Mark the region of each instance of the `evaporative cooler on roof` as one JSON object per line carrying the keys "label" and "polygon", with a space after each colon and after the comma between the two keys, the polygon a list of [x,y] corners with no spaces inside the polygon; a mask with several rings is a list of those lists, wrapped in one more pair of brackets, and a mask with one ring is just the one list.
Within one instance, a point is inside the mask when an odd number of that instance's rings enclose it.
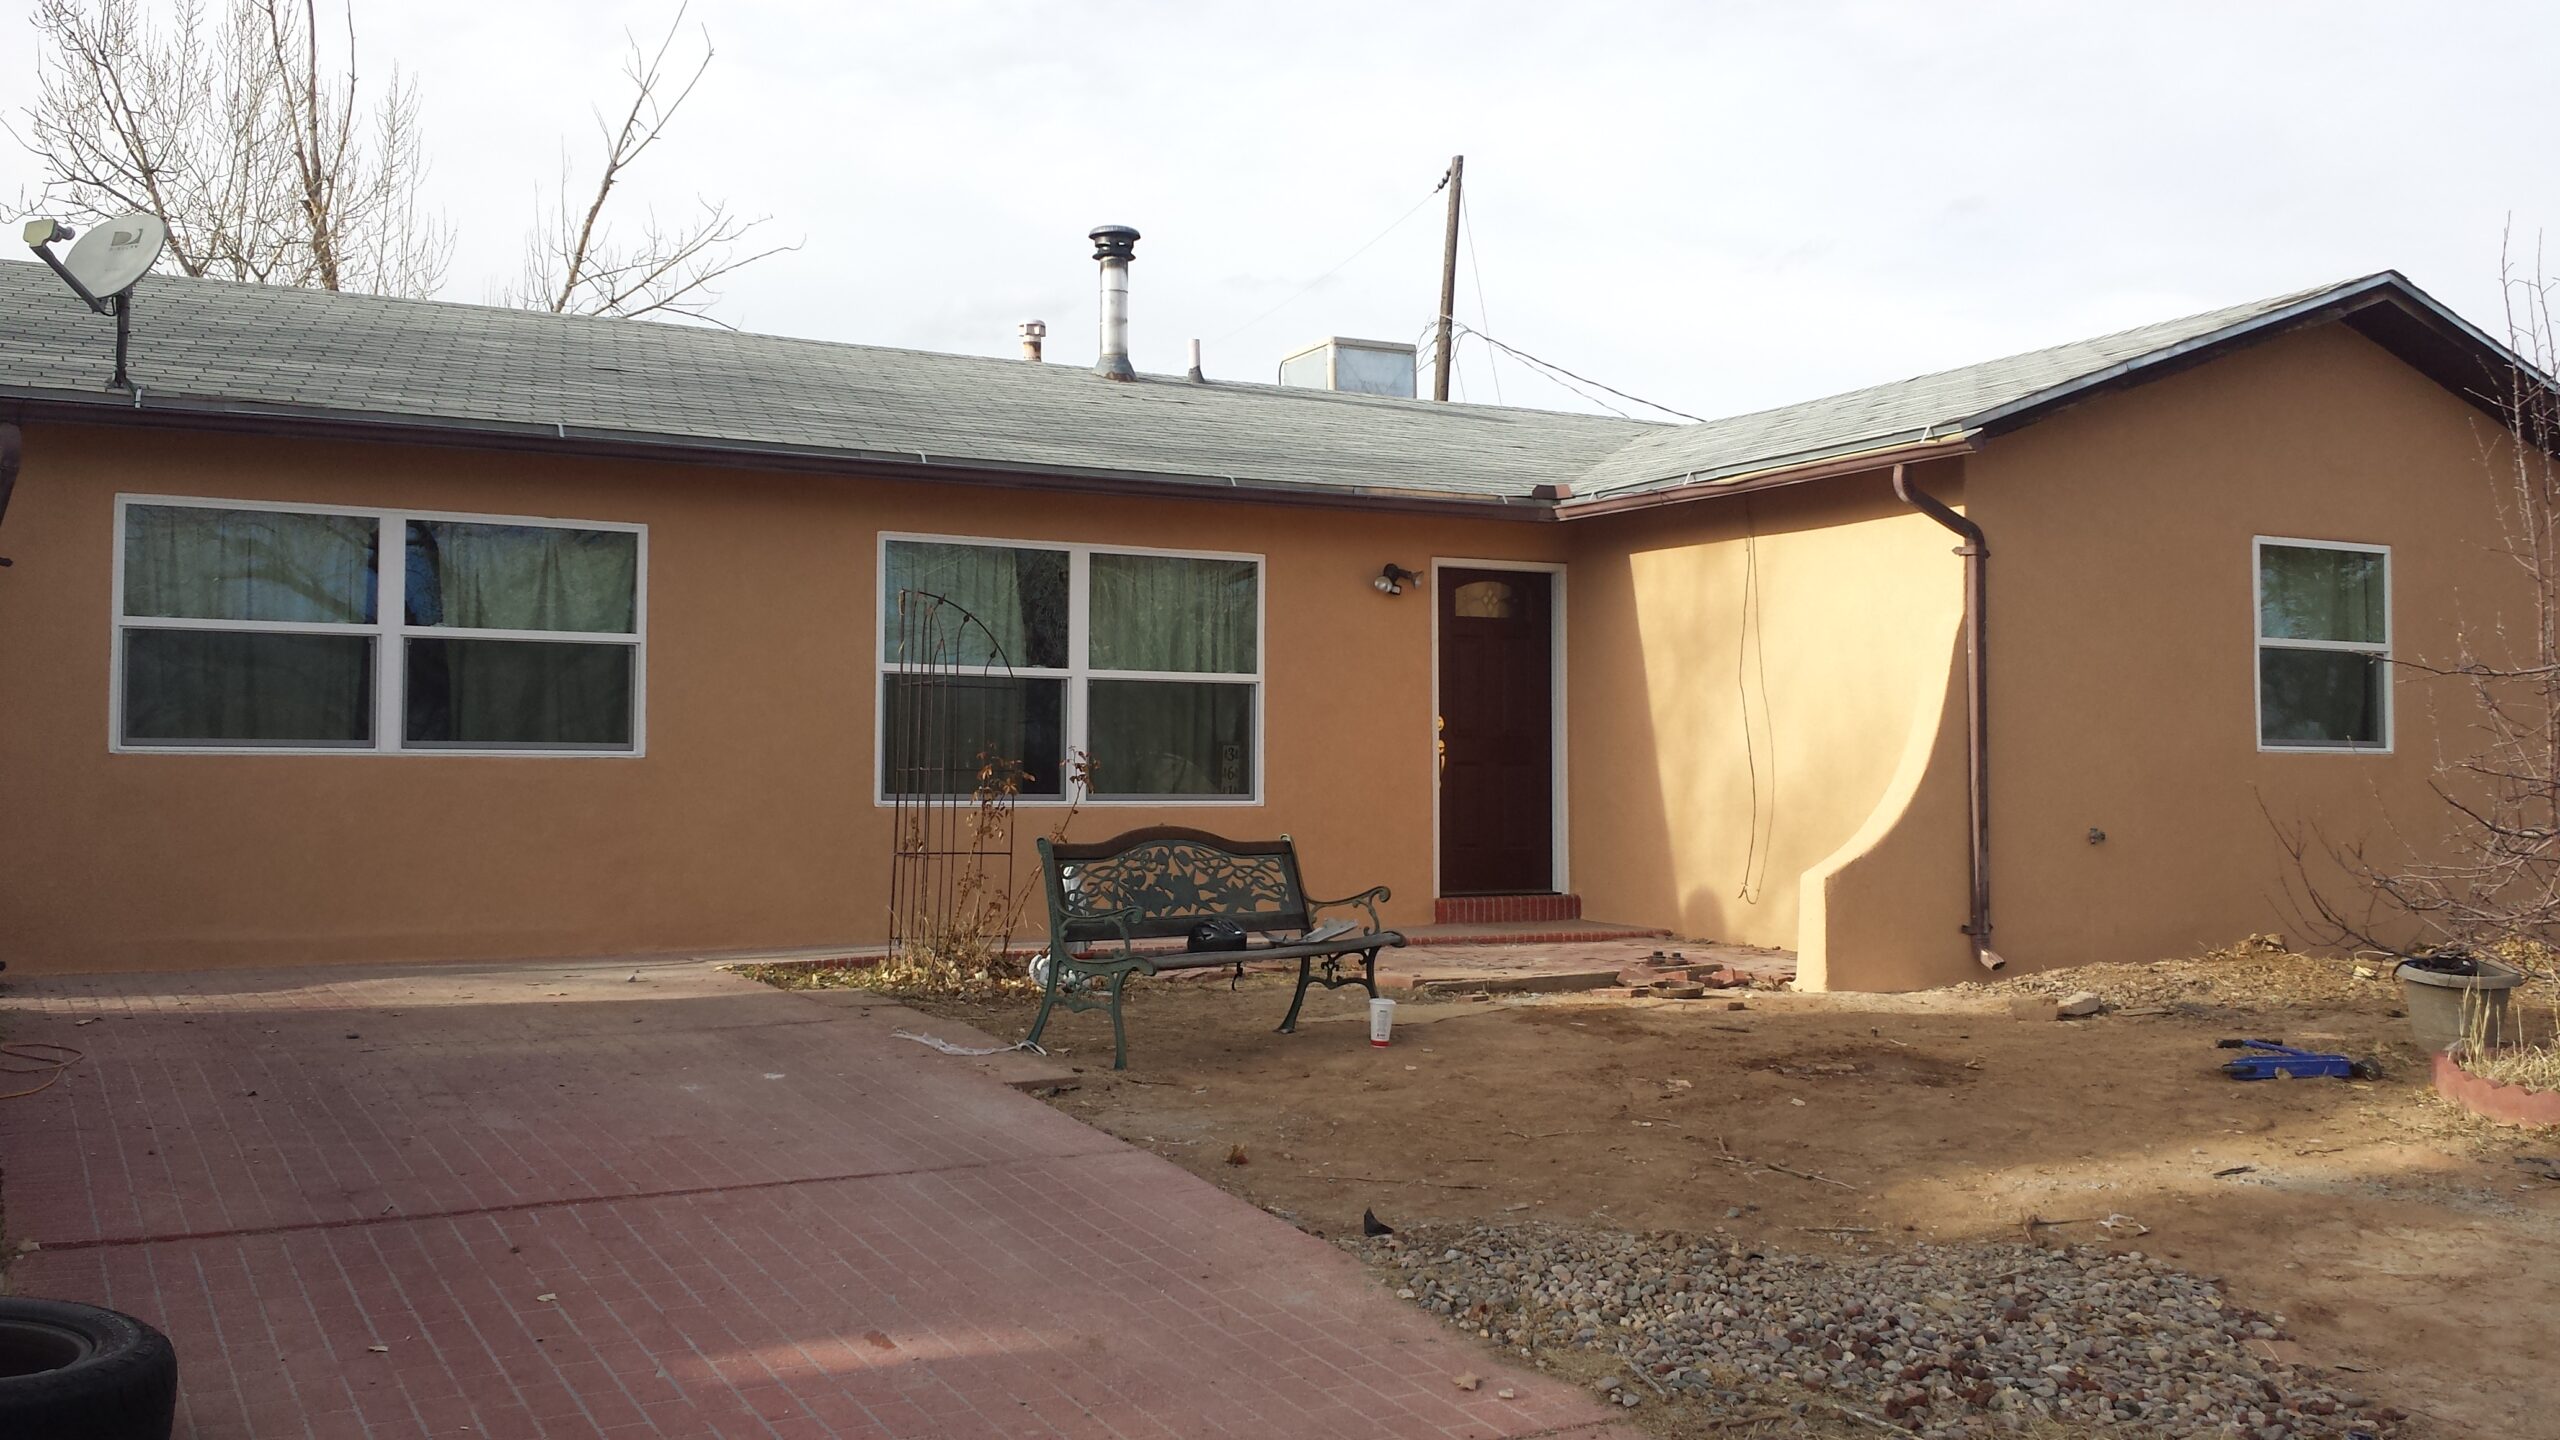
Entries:
{"label": "evaporative cooler on roof", "polygon": [[1280,385],[1405,398],[1416,398],[1416,347],[1409,344],[1333,337],[1285,357],[1279,366]]}

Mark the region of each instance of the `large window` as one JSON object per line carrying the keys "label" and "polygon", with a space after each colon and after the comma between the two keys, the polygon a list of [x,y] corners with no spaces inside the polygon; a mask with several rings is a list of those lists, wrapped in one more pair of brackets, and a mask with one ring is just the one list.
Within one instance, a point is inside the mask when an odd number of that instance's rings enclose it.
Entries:
{"label": "large window", "polygon": [[[119,498],[113,742],[120,749],[637,754],[641,740],[645,532],[638,526],[129,497]],[[386,539],[402,562],[381,564]]]}
{"label": "large window", "polygon": [[1017,764],[1023,799],[1069,799],[1071,755],[1089,755],[1091,800],[1249,802],[1258,797],[1261,654],[1261,561],[1253,556],[1176,554],[976,540],[883,537],[880,639],[880,794],[966,793],[989,764]]}
{"label": "large window", "polygon": [[2305,750],[2387,750],[2390,745],[2390,624],[2388,554],[2386,547],[2261,538],[2255,542],[2259,738],[2262,748]]}

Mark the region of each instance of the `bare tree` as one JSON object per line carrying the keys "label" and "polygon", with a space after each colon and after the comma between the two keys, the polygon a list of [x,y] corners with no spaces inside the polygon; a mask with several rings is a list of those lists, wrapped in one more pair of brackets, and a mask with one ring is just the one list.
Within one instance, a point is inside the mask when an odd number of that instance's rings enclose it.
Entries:
{"label": "bare tree", "polygon": [[[343,42],[323,25],[316,0],[179,0],[164,19],[143,0],[36,0],[33,22],[41,41],[37,101],[9,128],[47,176],[37,204],[84,228],[131,209],[160,215],[171,227],[167,263],[185,274],[337,290],[424,297],[441,287],[455,245],[452,228],[421,203],[427,167],[417,86],[394,66],[379,89],[362,85],[352,0],[342,12]],[[604,157],[591,192],[579,190],[564,159],[559,193],[528,238],[520,281],[505,291],[508,303],[557,312],[708,319],[716,281],[790,246],[745,247],[764,219],[737,216],[723,200],[700,199],[682,224],[645,216],[630,235],[617,232],[613,205],[630,174],[693,94],[714,56],[706,32],[698,60],[668,68],[685,21],[682,7],[654,51],[633,38],[625,73],[632,95],[618,122],[596,115]]]}
{"label": "bare tree", "polygon": [[681,224],[663,225],[652,212],[643,223],[637,244],[617,240],[608,211],[616,190],[639,160],[657,143],[706,72],[715,53],[704,31],[700,58],[676,80],[666,68],[670,52],[683,28],[685,8],[681,8],[654,51],[632,36],[624,73],[633,93],[618,123],[599,110],[595,116],[604,154],[594,188],[583,207],[572,207],[572,175],[565,159],[559,191],[528,239],[521,278],[505,292],[508,303],[526,308],[625,317],[680,315],[724,324],[707,313],[717,281],[757,261],[796,247],[779,244],[742,254],[742,243],[769,218],[746,219],[732,213],[724,201],[697,197],[695,212]]}
{"label": "bare tree", "polygon": [[267,117],[273,133],[261,141],[279,151],[285,165],[300,276],[290,282],[326,289],[405,295],[430,295],[442,282],[453,244],[450,227],[421,213],[418,194],[426,173],[415,86],[393,66],[382,98],[369,112],[360,110],[356,39],[351,6],[346,14],[344,67],[323,71],[316,0],[303,0],[298,12],[289,0],[255,0],[276,102]]}
{"label": "bare tree", "polygon": [[2529,275],[2510,257],[2502,267],[2509,348],[2524,362],[2500,376],[2497,404],[2503,426],[2483,437],[2483,456],[2504,535],[2491,551],[2521,581],[2522,614],[2462,638],[2451,657],[2394,659],[2394,668],[2432,685],[2439,708],[2464,723],[2447,729],[2463,753],[2439,753],[2429,785],[2441,806],[2417,841],[2393,828],[2377,839],[2330,837],[2308,822],[2270,819],[2294,863],[2288,884],[2299,912],[2324,943],[2390,951],[2429,941],[2491,949],[2545,971],[2560,954],[2560,460],[2560,391],[2552,380],[2560,355],[2553,305],[2556,282],[2536,263]]}
{"label": "bare tree", "polygon": [[410,295],[430,294],[440,283],[453,246],[450,230],[423,210],[418,193],[425,174],[415,86],[394,70],[378,101],[362,100],[352,11],[345,16],[344,61],[322,66],[324,38],[315,0],[227,0],[211,15],[201,0],[182,0],[166,24],[150,20],[136,0],[39,0],[32,20],[41,40],[37,101],[11,131],[44,168],[40,203],[81,224],[139,208],[160,216],[170,225],[169,261],[184,273],[280,284]]}
{"label": "bare tree", "polygon": [[93,11],[70,0],[41,0],[30,20],[42,38],[37,99],[11,133],[41,163],[47,178],[37,202],[84,226],[133,209],[160,215],[169,222],[168,259],[185,274],[267,280],[282,264],[282,217],[274,212],[273,158],[247,133],[267,111],[268,74],[236,7],[210,28],[199,4],[185,3],[166,27],[146,21],[132,0],[102,0]]}

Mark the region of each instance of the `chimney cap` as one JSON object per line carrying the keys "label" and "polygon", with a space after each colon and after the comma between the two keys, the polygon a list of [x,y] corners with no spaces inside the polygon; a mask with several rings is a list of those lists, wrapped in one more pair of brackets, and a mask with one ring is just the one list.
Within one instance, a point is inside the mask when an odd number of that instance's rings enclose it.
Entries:
{"label": "chimney cap", "polygon": [[1140,231],[1126,225],[1107,224],[1094,228],[1088,235],[1095,245],[1095,259],[1100,260],[1116,258],[1125,261],[1134,258],[1134,244],[1141,238]]}

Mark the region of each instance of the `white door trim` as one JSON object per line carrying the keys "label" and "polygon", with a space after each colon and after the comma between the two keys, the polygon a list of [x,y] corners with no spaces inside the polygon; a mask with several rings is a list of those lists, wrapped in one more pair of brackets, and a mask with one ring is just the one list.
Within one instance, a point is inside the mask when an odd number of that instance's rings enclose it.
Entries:
{"label": "white door trim", "polygon": [[1431,637],[1430,674],[1431,715],[1425,731],[1425,758],[1432,781],[1432,878],[1434,903],[1441,897],[1441,810],[1439,791],[1440,644],[1438,631],[1440,574],[1443,568],[1547,573],[1552,577],[1550,597],[1551,783],[1552,887],[1559,894],[1571,891],[1567,719],[1567,567],[1566,563],[1434,556],[1430,562],[1429,617]]}

